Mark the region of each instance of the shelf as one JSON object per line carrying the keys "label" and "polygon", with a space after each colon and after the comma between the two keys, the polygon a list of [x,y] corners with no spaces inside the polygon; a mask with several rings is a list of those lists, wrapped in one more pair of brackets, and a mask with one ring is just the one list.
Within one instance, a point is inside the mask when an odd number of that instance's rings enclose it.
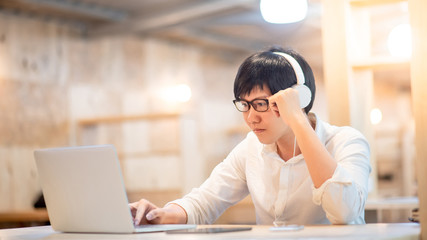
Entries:
{"label": "shelf", "polygon": [[118,153],[119,159],[130,158],[145,158],[157,156],[177,156],[181,154],[181,151],[179,150],[153,150],[155,151],[144,152],[126,153],[122,152]]}
{"label": "shelf", "polygon": [[407,0],[351,0],[349,1],[352,7],[367,7],[379,5],[390,4],[402,2],[407,2]]}
{"label": "shelf", "polygon": [[[198,138],[197,125],[194,119],[184,113],[175,111],[170,112],[128,115],[117,115],[78,119],[76,125],[76,145],[115,144],[122,167],[125,183],[128,190],[136,190],[156,188],[163,190],[171,188],[183,193],[188,192],[195,187],[195,183],[202,183],[205,178],[203,164],[200,160],[200,154],[198,150]],[[170,173],[166,179],[164,175],[165,168]]]}
{"label": "shelf", "polygon": [[153,114],[133,115],[111,116],[101,117],[95,118],[81,119],[78,121],[78,125],[83,126],[89,126],[98,124],[103,123],[121,123],[127,121],[151,120],[165,119],[172,118],[177,118],[181,116],[181,114],[179,113],[155,113]]}
{"label": "shelf", "polygon": [[380,56],[378,57],[373,57],[368,59],[362,60],[353,61],[351,64],[353,70],[363,70],[378,69],[389,68],[393,68],[397,66],[403,66],[408,65],[408,67],[410,63],[410,59],[408,58],[385,57]]}
{"label": "shelf", "polygon": [[49,219],[48,214],[46,209],[33,209],[35,210],[22,211],[18,211],[0,212],[0,222],[42,222],[49,221]]}
{"label": "shelf", "polygon": [[378,199],[372,198],[373,199],[368,198],[365,205],[365,210],[369,210],[390,209],[413,209],[419,207],[419,201],[417,197],[395,197],[391,198],[382,198]]}

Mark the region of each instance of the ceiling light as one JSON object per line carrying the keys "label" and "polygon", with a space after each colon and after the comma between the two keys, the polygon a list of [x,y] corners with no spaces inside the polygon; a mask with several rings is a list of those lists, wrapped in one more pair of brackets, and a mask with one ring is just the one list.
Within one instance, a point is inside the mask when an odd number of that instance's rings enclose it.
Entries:
{"label": "ceiling light", "polygon": [[191,89],[188,85],[184,84],[180,84],[168,88],[164,90],[163,95],[163,99],[164,99],[169,102],[185,102],[189,101],[192,95],[191,90]]}
{"label": "ceiling light", "polygon": [[379,124],[382,120],[382,113],[380,109],[376,108],[375,108],[371,110],[370,115],[371,124],[375,125]]}
{"label": "ceiling light", "polygon": [[302,20],[306,17],[307,13],[307,0],[260,0],[260,9],[262,16],[264,20],[270,23],[280,24],[297,22]]}
{"label": "ceiling light", "polygon": [[393,28],[389,34],[387,43],[389,51],[392,56],[399,57],[410,57],[412,53],[411,31],[411,29],[410,24],[400,24]]}

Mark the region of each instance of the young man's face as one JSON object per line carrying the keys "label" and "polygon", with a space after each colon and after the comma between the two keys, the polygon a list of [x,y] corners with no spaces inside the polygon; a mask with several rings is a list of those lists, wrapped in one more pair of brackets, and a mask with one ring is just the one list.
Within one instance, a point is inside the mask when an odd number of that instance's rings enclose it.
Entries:
{"label": "young man's face", "polygon": [[[247,112],[243,112],[244,119],[247,124],[256,135],[261,143],[266,144],[271,144],[276,142],[282,137],[290,131],[290,129],[284,122],[281,118],[276,116],[270,108],[265,112],[259,112],[255,111],[251,105],[250,108]],[[262,91],[259,87],[253,89],[249,94],[241,97],[242,100],[251,101],[255,99],[267,99],[272,95],[268,87],[265,86]]]}

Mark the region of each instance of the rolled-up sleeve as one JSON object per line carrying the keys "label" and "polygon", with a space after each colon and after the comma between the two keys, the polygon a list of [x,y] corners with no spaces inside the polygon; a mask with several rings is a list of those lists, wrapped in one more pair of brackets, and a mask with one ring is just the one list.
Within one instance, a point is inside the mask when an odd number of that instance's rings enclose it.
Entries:
{"label": "rolled-up sleeve", "polygon": [[[368,188],[369,176],[371,169],[369,161],[370,157],[370,153],[369,146],[366,140],[361,134],[352,132],[349,133],[345,131],[329,142],[335,150],[331,153],[337,162],[337,167],[332,177],[325,182],[318,188],[312,187],[313,191],[313,202],[318,205],[321,205],[325,212],[327,217],[332,224],[360,224],[364,223],[364,207],[368,193]],[[346,141],[342,141],[342,138],[349,137],[349,135],[354,137]],[[336,146],[336,143],[342,143],[342,146]]]}
{"label": "rolled-up sleeve", "polygon": [[188,218],[187,221],[188,224],[212,224],[227,208],[241,200],[249,194],[244,172],[244,163],[236,157],[236,151],[239,151],[239,146],[233,150],[225,160],[215,167],[210,176],[199,188],[195,188],[188,194],[181,199],[178,199],[172,202],[181,206],[187,213]]}

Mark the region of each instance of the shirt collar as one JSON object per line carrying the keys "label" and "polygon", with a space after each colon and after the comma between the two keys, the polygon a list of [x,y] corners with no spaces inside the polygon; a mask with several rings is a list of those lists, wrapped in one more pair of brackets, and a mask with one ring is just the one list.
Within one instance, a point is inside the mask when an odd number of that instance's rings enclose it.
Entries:
{"label": "shirt collar", "polygon": [[277,144],[275,143],[271,143],[273,144],[265,144],[263,145],[262,154],[267,157],[270,158],[275,159],[280,162],[286,164],[291,164],[296,163],[302,160],[304,155],[300,154],[292,158],[285,162],[283,160],[278,154],[277,151]]}
{"label": "shirt collar", "polygon": [[325,127],[325,122],[324,122],[314,113],[308,113],[311,114],[315,117],[316,123],[315,130],[316,134],[322,143],[324,145],[325,145],[327,138],[326,140]]}
{"label": "shirt collar", "polygon": [[[308,113],[311,114],[315,117],[316,123],[315,130],[316,134],[322,143],[325,145],[326,139],[325,135],[324,122],[314,113]],[[279,159],[279,160],[283,161],[277,153],[277,146],[276,142],[271,144],[263,144],[262,152],[264,155]],[[303,155],[301,154],[299,155],[298,155],[293,158],[289,159],[286,163],[295,163],[303,159]]]}

